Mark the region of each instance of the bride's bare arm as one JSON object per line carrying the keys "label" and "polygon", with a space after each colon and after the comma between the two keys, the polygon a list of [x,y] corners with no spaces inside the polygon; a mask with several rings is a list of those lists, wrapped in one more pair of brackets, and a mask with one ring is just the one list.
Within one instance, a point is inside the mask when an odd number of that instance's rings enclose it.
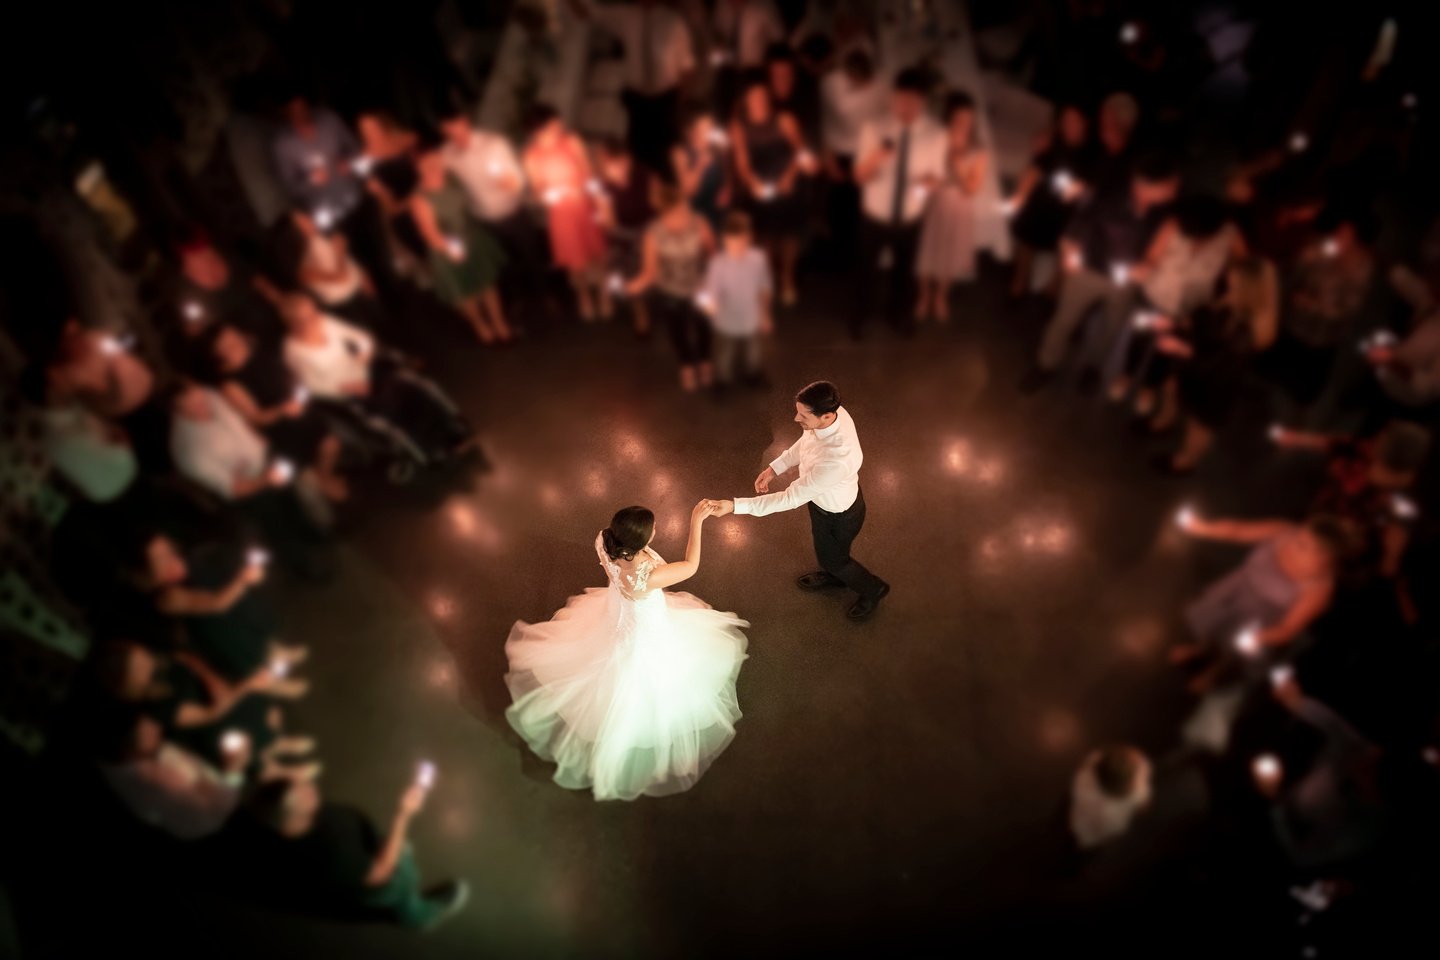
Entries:
{"label": "bride's bare arm", "polygon": [[690,578],[698,571],[701,555],[702,529],[704,520],[712,514],[713,509],[708,500],[702,500],[692,509],[689,539],[684,560],[665,564],[653,570],[648,579],[648,588],[653,589],[665,588]]}

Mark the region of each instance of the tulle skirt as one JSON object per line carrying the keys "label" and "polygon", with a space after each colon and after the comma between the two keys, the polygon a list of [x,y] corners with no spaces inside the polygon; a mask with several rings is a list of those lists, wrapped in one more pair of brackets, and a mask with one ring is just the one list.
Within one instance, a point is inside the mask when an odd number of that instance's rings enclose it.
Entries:
{"label": "tulle skirt", "polygon": [[569,789],[590,789],[597,800],[671,795],[693,786],[733,738],[740,712],[735,685],[748,643],[742,630],[749,624],[732,614],[718,612],[688,593],[656,593],[637,601],[626,600],[616,589],[591,589],[573,598],[549,622],[515,624],[505,645],[510,669],[505,678],[514,700],[506,718],[539,757],[557,765],[553,780]]}

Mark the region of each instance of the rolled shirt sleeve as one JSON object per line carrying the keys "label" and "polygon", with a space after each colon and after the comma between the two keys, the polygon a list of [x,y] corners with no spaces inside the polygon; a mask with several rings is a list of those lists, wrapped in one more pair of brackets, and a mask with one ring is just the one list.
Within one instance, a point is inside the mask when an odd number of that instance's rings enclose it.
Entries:
{"label": "rolled shirt sleeve", "polygon": [[823,462],[816,465],[810,475],[797,480],[784,491],[757,497],[734,499],[735,513],[742,515],[760,516],[787,511],[811,502],[818,493],[833,484],[845,480],[846,472],[843,465]]}

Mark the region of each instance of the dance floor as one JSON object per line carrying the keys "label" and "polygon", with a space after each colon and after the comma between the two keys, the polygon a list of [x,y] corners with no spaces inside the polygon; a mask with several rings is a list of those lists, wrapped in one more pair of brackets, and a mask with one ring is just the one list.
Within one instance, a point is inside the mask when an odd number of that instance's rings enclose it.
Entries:
{"label": "dance floor", "polygon": [[[1064,384],[1031,398],[1014,388],[1045,315],[1041,304],[1011,305],[996,271],[957,297],[953,321],[906,340],[879,328],[858,344],[841,333],[846,291],[816,279],[798,311],[781,312],[768,366],[775,386],[725,400],[679,394],[667,340],[637,343],[624,324],[551,326],[507,353],[467,346],[459,330],[435,330],[437,373],[481,425],[496,470],[469,483],[392,493],[352,525],[334,581],[286,590],[287,640],[311,644],[314,692],[292,711],[294,729],[319,737],[327,795],[362,805],[384,821],[419,759],[437,763],[438,783],[413,836],[426,877],[467,876],[475,891],[469,910],[432,936],[312,922],[205,902],[191,916],[226,924],[225,946],[244,956],[425,957],[569,956],[635,958],[867,952],[894,957],[1023,945],[1101,923],[1088,898],[1165,898],[1142,860],[1103,897],[1061,869],[1069,778],[1087,749],[1106,740],[1130,739],[1160,757],[1172,748],[1189,701],[1163,655],[1176,612],[1198,583],[1238,555],[1182,542],[1169,522],[1179,503],[1250,512],[1295,502],[1256,417],[1200,482],[1160,479],[1119,411]],[[678,558],[688,509],[698,498],[743,495],[766,461],[796,436],[790,397],[798,386],[818,377],[836,381],[861,433],[868,518],[855,553],[895,588],[870,623],[847,623],[842,596],[802,594],[793,579],[814,566],[805,512],[710,521],[702,571],[686,588],[751,621],[749,657],[738,683],[743,716],[735,742],[690,793],[606,805],[557,787],[506,726],[503,644],[512,621],[544,619],[582,587],[603,585],[591,542],[616,508],[640,502],[659,514],[658,551]]]}

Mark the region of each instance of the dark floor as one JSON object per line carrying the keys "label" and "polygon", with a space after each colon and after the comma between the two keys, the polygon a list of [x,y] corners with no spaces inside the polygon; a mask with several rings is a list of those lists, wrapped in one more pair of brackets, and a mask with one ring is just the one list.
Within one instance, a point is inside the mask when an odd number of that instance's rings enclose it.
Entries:
{"label": "dark floor", "polygon": [[[420,758],[436,761],[440,780],[413,834],[427,876],[468,876],[476,894],[468,912],[429,937],[199,906],[238,957],[731,956],[838,951],[861,943],[908,956],[936,955],[920,943],[965,947],[1021,946],[1063,912],[1060,813],[1074,766],[1092,745],[1122,737],[1164,754],[1189,703],[1162,654],[1176,609],[1198,581],[1234,555],[1181,542],[1168,521],[1181,501],[1229,509],[1303,505],[1304,494],[1280,495],[1294,474],[1263,447],[1263,417],[1247,422],[1260,439],[1236,446],[1198,482],[1159,479],[1120,413],[1065,386],[1025,399],[1014,388],[1044,308],[1008,304],[996,276],[957,295],[954,321],[906,341],[878,328],[861,344],[839,334],[841,297],[818,279],[796,315],[782,314],[769,362],[775,387],[724,402],[678,393],[666,341],[637,344],[622,324],[556,327],[509,352],[485,352],[444,331],[436,371],[480,423],[497,470],[464,491],[401,494],[354,523],[333,583],[289,591],[287,639],[312,645],[313,694],[292,711],[292,727],[320,738],[326,792],[385,817]],[[742,495],[765,462],[795,437],[790,394],[821,376],[837,382],[863,438],[868,521],[855,552],[895,588],[871,623],[847,623],[841,597],[801,594],[792,579],[813,566],[805,513],[711,521],[703,567],[687,589],[750,620],[750,656],[738,683],[744,717],[733,745],[693,791],[669,799],[602,804],[555,786],[505,726],[504,639],[513,620],[546,618],[580,588],[604,582],[590,544],[615,508],[639,502],[657,511],[661,554],[679,556],[687,511],[697,498]]]}

